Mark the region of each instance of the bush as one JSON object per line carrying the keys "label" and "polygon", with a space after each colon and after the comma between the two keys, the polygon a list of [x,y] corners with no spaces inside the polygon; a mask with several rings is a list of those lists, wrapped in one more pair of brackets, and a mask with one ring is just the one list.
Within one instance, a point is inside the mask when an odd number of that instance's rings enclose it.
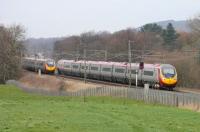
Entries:
{"label": "bush", "polygon": [[200,88],[200,70],[199,66],[200,66],[195,59],[184,59],[186,60],[178,61],[175,63],[174,64],[177,70],[178,76],[178,81],[179,79],[178,86],[184,87],[195,88]]}

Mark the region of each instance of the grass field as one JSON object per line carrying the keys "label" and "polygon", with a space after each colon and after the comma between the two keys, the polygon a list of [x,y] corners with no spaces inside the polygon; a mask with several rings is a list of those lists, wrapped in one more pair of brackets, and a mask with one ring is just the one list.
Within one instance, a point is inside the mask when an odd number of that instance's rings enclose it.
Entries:
{"label": "grass field", "polygon": [[29,94],[25,93],[13,86],[7,85],[0,85],[0,132],[75,132],[79,131],[84,132],[125,132],[156,131],[166,132],[170,131],[179,132],[184,132],[200,131],[200,113],[170,107],[155,105],[148,105],[141,102],[136,102],[136,101],[120,99],[108,97],[87,97],[85,101],[82,97],[54,97],[44,96]]}

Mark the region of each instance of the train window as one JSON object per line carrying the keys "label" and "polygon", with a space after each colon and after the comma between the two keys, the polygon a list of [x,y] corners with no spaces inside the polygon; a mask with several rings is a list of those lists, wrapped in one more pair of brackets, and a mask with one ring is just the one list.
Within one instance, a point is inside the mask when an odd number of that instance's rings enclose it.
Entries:
{"label": "train window", "polygon": [[[136,70],[131,70],[131,74],[136,74]],[[130,73],[130,70],[128,70],[128,73]]]}
{"label": "train window", "polygon": [[163,68],[162,70],[163,74],[173,74],[171,75],[175,74],[175,72],[173,68]]}
{"label": "train window", "polygon": [[169,67],[164,67],[163,69],[162,67],[162,72],[165,77],[168,78],[176,76],[175,75],[175,70],[173,68]]}
{"label": "train window", "polygon": [[70,64],[66,62],[65,61],[63,65],[64,67],[65,68],[70,68]]}
{"label": "train window", "polygon": [[24,64],[28,64],[28,61],[23,61]]}
{"label": "train window", "polygon": [[43,66],[43,63],[39,63],[40,66]]}
{"label": "train window", "polygon": [[102,71],[109,72],[111,71],[111,68],[103,68]]}
{"label": "train window", "polygon": [[144,71],[144,75],[149,76],[153,76],[153,71]]}
{"label": "train window", "polygon": [[[85,66],[81,66],[81,69],[85,69]],[[86,66],[86,69],[88,69],[88,66]]]}
{"label": "train window", "polygon": [[48,66],[51,67],[55,66],[55,62],[51,60],[48,60],[47,63]]}
{"label": "train window", "polygon": [[70,68],[70,65],[64,65],[64,68]]}
{"label": "train window", "polygon": [[98,71],[98,67],[91,67],[91,70]]}
{"label": "train window", "polygon": [[73,69],[78,69],[78,65],[73,65]]}
{"label": "train window", "polygon": [[125,71],[125,69],[115,69],[115,72],[120,73],[124,73]]}

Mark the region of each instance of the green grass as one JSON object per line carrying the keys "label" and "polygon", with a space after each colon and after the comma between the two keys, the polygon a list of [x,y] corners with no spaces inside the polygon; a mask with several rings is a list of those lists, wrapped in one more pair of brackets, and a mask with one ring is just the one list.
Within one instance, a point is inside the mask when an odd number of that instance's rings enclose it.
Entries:
{"label": "green grass", "polygon": [[79,131],[84,132],[124,132],[133,131],[137,132],[144,131],[150,132],[154,131],[169,132],[167,131],[181,132],[200,131],[200,113],[170,107],[155,105],[144,104],[144,103],[131,100],[127,100],[108,97],[87,97],[85,103],[83,97],[57,97],[43,96],[25,93],[13,86],[7,85],[0,85],[0,132],[75,132]]}

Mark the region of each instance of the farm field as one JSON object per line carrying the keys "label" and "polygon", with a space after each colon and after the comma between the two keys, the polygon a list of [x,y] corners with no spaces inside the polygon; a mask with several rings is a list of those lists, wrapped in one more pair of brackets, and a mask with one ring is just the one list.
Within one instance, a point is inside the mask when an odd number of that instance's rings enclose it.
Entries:
{"label": "farm field", "polygon": [[0,85],[0,132],[47,132],[64,132],[68,131],[79,132],[103,132],[101,131],[110,132],[130,132],[134,131],[138,132],[149,131],[149,132],[154,131],[169,132],[167,131],[181,132],[185,132],[192,131],[196,132],[200,130],[200,113],[176,108],[158,105],[144,104],[146,103],[126,99],[122,99],[109,97],[67,97],[45,96],[30,94],[24,92],[13,86],[9,85]]}

